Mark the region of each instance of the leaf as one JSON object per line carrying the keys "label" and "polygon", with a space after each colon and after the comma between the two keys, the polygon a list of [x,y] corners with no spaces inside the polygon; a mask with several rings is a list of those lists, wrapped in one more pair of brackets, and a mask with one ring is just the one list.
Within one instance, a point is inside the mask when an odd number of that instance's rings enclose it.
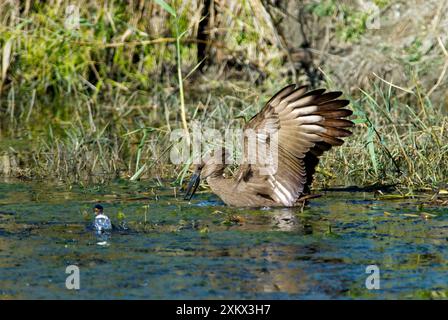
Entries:
{"label": "leaf", "polygon": [[402,214],[402,216],[409,217],[419,217],[419,215],[413,214]]}
{"label": "leaf", "polygon": [[163,9],[172,15],[172,16],[176,18],[177,16],[177,15],[174,9],[163,0],[155,0],[156,3],[160,5]]}
{"label": "leaf", "polygon": [[206,226],[202,228],[198,231],[202,234],[205,234],[209,233],[209,228]]}
{"label": "leaf", "polygon": [[381,195],[377,198],[380,200],[393,200],[406,199],[418,197],[416,196],[418,195],[410,194],[403,195],[399,194],[383,194],[385,195]]}
{"label": "leaf", "polygon": [[356,124],[367,123],[368,121],[367,119],[363,118],[359,118],[351,120],[352,122]]}
{"label": "leaf", "polygon": [[426,212],[422,212],[421,215],[422,218],[426,219],[430,219],[434,217],[437,217],[437,215],[431,214]]}
{"label": "leaf", "polygon": [[186,34],[188,34],[186,33],[190,30],[186,30],[182,32],[178,37],[180,39]]}
{"label": "leaf", "polygon": [[183,82],[184,81],[192,74],[193,74],[196,69],[205,61],[206,57],[204,57],[189,73],[183,78]]}
{"label": "leaf", "polygon": [[378,170],[376,154],[374,144],[374,131],[372,127],[369,127],[368,134],[368,150],[370,155],[374,170],[376,175],[378,175]]}
{"label": "leaf", "polygon": [[6,77],[6,74],[10,64],[11,51],[12,47],[12,39],[9,39],[5,44],[3,48],[2,63],[2,82],[4,82]]}
{"label": "leaf", "polygon": [[120,210],[117,215],[117,219],[120,220],[124,220],[126,217],[122,210]]}
{"label": "leaf", "polygon": [[134,181],[138,179],[141,174],[142,174],[146,167],[146,164],[145,164],[129,179],[132,181]]}

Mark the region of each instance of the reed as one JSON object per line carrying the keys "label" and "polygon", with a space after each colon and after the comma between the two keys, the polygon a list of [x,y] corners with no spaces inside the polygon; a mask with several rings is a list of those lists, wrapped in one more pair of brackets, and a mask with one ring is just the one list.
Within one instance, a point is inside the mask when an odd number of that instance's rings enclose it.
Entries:
{"label": "reed", "polygon": [[[57,179],[70,183],[105,182],[115,178],[136,180],[152,178],[162,183],[180,184],[188,173],[188,164],[176,166],[169,163],[170,133],[177,128],[187,131],[192,121],[200,121],[203,125],[223,130],[230,127],[240,127],[261,108],[263,102],[285,84],[297,82],[344,91],[351,101],[357,124],[354,135],[341,147],[331,152],[322,159],[315,186],[392,184],[405,189],[437,188],[446,185],[448,145],[446,79],[448,41],[444,27],[448,19],[443,2],[433,1],[401,5],[400,21],[392,23],[395,12],[393,1],[375,1],[381,10],[382,24],[379,30],[365,28],[369,15],[349,2],[311,1],[275,6],[269,1],[212,1],[213,5],[206,10],[207,1],[201,0],[165,2],[161,0],[133,2],[81,0],[73,2],[79,9],[79,26],[71,29],[66,27],[66,9],[73,1],[28,1],[2,3],[0,14],[1,77],[0,82],[0,175],[27,178]],[[198,37],[204,21],[208,21],[204,39]],[[205,45],[207,58],[200,56],[200,43]]]}

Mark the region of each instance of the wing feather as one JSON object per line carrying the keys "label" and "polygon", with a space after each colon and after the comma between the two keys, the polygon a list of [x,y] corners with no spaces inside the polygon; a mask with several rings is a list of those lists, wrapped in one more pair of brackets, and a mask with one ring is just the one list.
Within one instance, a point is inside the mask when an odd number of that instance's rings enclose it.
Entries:
{"label": "wing feather", "polygon": [[[339,92],[327,92],[323,89],[308,91],[305,86],[300,87],[289,85],[281,90],[272,97],[260,112],[253,117],[246,125],[245,130],[243,161],[236,175],[236,179],[247,184],[252,190],[256,190],[259,194],[285,206],[293,206],[297,200],[309,187],[320,155],[334,146],[339,146],[343,144],[341,137],[348,137],[352,133],[346,129],[355,125],[350,120],[342,119],[351,115],[353,111],[343,108],[349,104],[349,100],[336,100],[343,94]],[[249,145],[249,133],[256,136],[257,145]],[[265,153],[259,152],[259,148],[266,151]]]}

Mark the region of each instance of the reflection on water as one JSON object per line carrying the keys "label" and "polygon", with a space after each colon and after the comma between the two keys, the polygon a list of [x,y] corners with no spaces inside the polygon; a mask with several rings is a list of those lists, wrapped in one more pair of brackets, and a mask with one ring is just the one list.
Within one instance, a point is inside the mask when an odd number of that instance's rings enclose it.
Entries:
{"label": "reflection on water", "polygon": [[[291,299],[314,298],[433,298],[446,296],[448,288],[448,221],[445,208],[426,208],[425,212],[432,214],[430,219],[422,218],[417,200],[393,201],[378,201],[369,193],[345,193],[329,192],[321,198],[313,200],[306,210],[277,208],[267,209],[241,209],[225,207],[214,195],[202,194],[190,203],[174,197],[172,189],[158,191],[157,201],[146,185],[125,183],[89,189],[75,188],[71,190],[58,186],[50,188],[36,183],[0,183],[0,298],[67,298],[72,299],[109,298],[190,299],[201,298],[282,298]],[[114,230],[109,234],[98,235],[88,226],[93,222],[92,206],[100,200],[113,224],[128,226]],[[78,265],[81,273],[81,288],[78,292],[65,289],[65,268],[69,265]],[[376,264],[381,269],[381,290],[366,290],[366,266]]]}

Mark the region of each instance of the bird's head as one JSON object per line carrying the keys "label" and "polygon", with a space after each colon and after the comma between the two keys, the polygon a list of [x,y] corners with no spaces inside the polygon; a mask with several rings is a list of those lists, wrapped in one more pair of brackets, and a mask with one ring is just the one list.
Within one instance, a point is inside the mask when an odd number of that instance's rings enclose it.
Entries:
{"label": "bird's head", "polygon": [[187,186],[186,193],[184,199],[186,200],[190,200],[196,191],[200,183],[200,179],[206,179],[210,177],[218,177],[223,175],[224,170],[228,163],[228,156],[227,158],[228,153],[225,148],[217,149],[207,156],[203,158],[200,164],[193,165],[193,173],[189,182]]}
{"label": "bird's head", "polygon": [[99,215],[103,214],[103,210],[104,210],[103,206],[99,205],[101,204],[96,204],[93,209],[95,215]]}

